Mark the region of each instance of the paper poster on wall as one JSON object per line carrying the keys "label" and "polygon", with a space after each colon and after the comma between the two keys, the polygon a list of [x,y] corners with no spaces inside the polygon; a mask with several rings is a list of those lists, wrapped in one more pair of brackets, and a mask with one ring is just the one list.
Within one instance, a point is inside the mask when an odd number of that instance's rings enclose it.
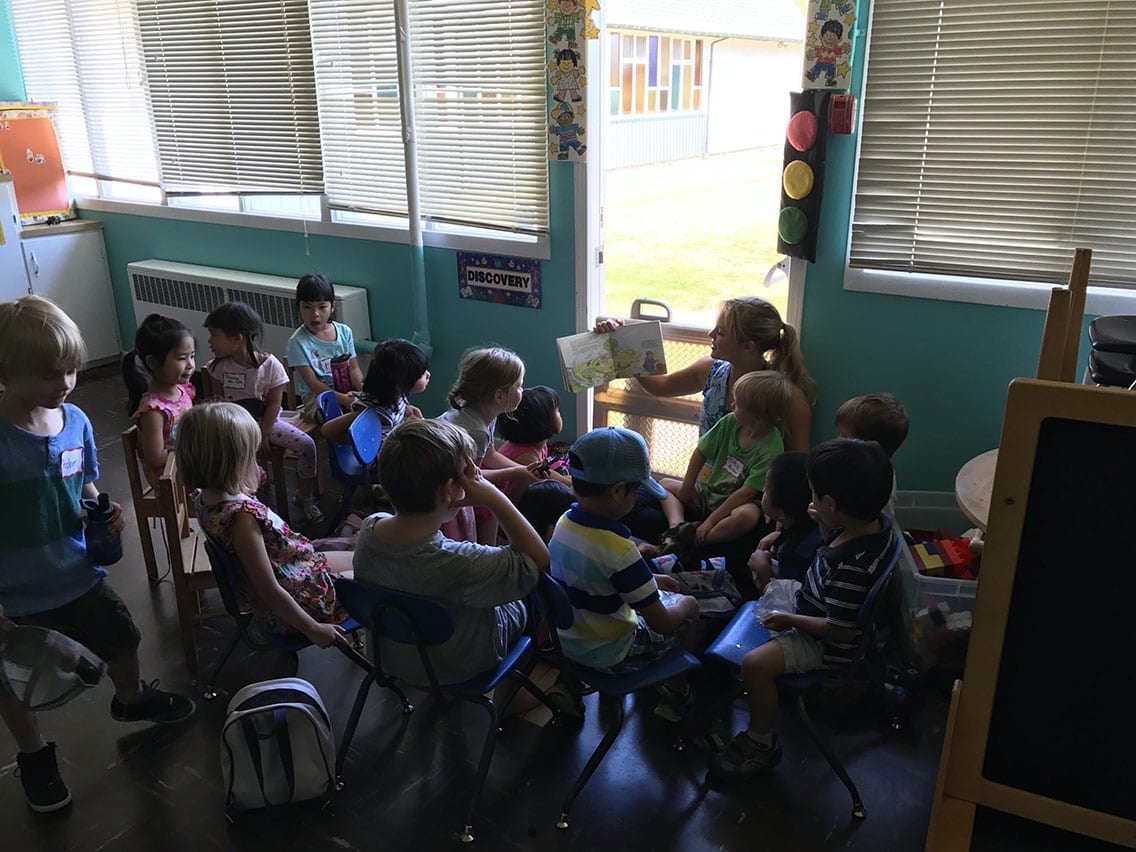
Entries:
{"label": "paper poster on wall", "polygon": [[39,221],[51,216],[69,216],[71,212],[65,172],[51,114],[55,107],[23,105],[0,105],[0,167],[11,171],[20,217],[25,223]]}
{"label": "paper poster on wall", "polygon": [[598,37],[598,31],[592,21],[592,13],[599,8],[598,0],[548,0],[546,26],[550,48],[549,75],[548,81],[551,97],[548,128],[551,138],[549,149],[550,160],[585,160],[586,144],[585,95],[586,85],[586,52],[583,41]]}
{"label": "paper poster on wall", "polygon": [[542,305],[540,260],[458,252],[457,257],[459,294],[461,298],[540,309]]}
{"label": "paper poster on wall", "polygon": [[847,89],[849,85],[852,28],[855,20],[855,0],[810,0],[808,9],[802,84],[802,89]]}

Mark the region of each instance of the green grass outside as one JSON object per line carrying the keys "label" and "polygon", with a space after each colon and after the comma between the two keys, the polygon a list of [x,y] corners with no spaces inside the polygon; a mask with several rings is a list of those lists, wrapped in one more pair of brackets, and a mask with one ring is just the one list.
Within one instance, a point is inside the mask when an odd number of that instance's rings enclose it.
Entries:
{"label": "green grass outside", "polygon": [[776,248],[776,225],[780,198],[781,146],[607,171],[605,198],[605,300],[603,313],[626,317],[635,298],[654,298],[669,304],[675,322],[709,328],[713,325],[719,302],[738,295],[757,295],[773,303],[785,315],[788,283],[783,280],[766,289],[762,284],[768,268],[781,258]]}

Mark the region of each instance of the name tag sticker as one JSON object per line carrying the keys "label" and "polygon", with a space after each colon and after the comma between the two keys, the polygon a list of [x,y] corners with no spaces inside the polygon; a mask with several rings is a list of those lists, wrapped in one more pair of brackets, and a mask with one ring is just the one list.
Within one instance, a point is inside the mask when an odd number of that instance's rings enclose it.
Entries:
{"label": "name tag sticker", "polygon": [[724,463],[723,467],[729,474],[735,478],[741,476],[744,470],[744,466],[742,462],[733,456],[728,456]]}
{"label": "name tag sticker", "polygon": [[245,390],[246,386],[247,374],[240,372],[223,372],[223,387],[227,389]]}
{"label": "name tag sticker", "polygon": [[84,447],[75,448],[64,450],[61,456],[60,467],[61,477],[65,479],[82,473],[84,469]]}

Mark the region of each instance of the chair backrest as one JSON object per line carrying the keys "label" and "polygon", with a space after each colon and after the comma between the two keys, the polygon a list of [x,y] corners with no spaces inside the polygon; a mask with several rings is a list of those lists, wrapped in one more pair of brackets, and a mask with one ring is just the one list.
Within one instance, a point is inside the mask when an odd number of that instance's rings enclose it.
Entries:
{"label": "chair backrest", "polygon": [[574,615],[566,589],[561,582],[549,574],[542,572],[539,577],[538,584],[538,589],[551,623],[557,630],[570,628],[574,621]]}
{"label": "chair backrest", "polygon": [[242,608],[237,591],[237,578],[239,570],[239,560],[235,555],[230,553],[212,536],[205,534],[204,539],[206,552],[209,559],[211,569],[226,612],[240,623],[251,618],[251,612]]}
{"label": "chair backrest", "polygon": [[[331,471],[334,477],[342,481],[363,479],[366,475],[366,466],[360,463],[353,446],[328,440],[328,458]],[[320,393],[317,400],[319,410],[325,422],[340,416],[342,412],[333,390],[327,390]]]}
{"label": "chair backrest", "polygon": [[868,627],[874,622],[877,606],[883,592],[889,582],[900,557],[903,546],[903,540],[901,535],[897,534],[892,543],[884,564],[873,581],[862,605],[857,620],[857,624],[862,630]]}
{"label": "chair backrest", "polygon": [[[439,685],[428,652],[430,647],[440,645],[449,640],[454,632],[453,620],[447,609],[436,601],[417,595],[392,590],[369,583],[337,576],[335,584],[338,599],[350,616],[363,626],[370,629],[378,636],[390,641],[416,646],[431,687],[437,691]],[[373,642],[376,668],[382,669],[378,644]]]}
{"label": "chair backrest", "polygon": [[156,488],[159,514],[165,523],[170,551],[175,550],[176,543],[191,534],[189,522],[190,512],[186,496],[185,486],[178,475],[175,454],[171,451],[167,456],[166,462]]}
{"label": "chair backrest", "polygon": [[288,380],[283,389],[282,407],[286,410],[297,410],[299,407],[299,401],[296,389],[296,375],[297,369],[288,363],[287,356],[281,359]]}
{"label": "chair backrest", "polygon": [[367,406],[352,423],[349,429],[349,433],[355,454],[360,463],[364,465],[370,465],[378,455],[383,436],[382,421],[377,411]]}
{"label": "chair backrest", "polygon": [[[139,432],[136,423],[121,433],[125,465],[132,496],[135,501],[156,496],[149,492],[149,485],[144,479],[139,468]],[[140,507],[136,501],[136,510]]]}

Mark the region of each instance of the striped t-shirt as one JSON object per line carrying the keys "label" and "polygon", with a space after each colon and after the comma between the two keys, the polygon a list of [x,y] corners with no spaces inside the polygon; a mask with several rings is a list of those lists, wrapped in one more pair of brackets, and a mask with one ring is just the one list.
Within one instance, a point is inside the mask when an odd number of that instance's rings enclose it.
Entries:
{"label": "striped t-shirt", "polygon": [[58,434],[48,437],[35,435],[0,417],[0,604],[8,616],[28,615],[55,609],[76,599],[94,587],[107,572],[88,563],[80,504],[83,484],[96,481],[99,474],[92,427],[86,415],[76,406],[64,403],[62,409],[65,424]]}
{"label": "striped t-shirt", "polygon": [[[879,532],[855,538],[836,547],[823,546],[818,549],[797,596],[795,611],[801,615],[824,617],[828,623],[841,627],[858,629],[857,619],[871,585],[885,565],[889,554],[893,531],[890,517],[880,514],[879,519],[881,528]],[[855,653],[857,637],[847,640],[823,639],[822,644],[824,653],[822,665],[826,668],[836,668],[850,663]],[[827,539],[832,542],[842,531],[834,528]]]}
{"label": "striped t-shirt", "polygon": [[590,667],[609,668],[621,662],[631,648],[638,622],[636,612],[659,600],[659,592],[651,570],[630,538],[630,531],[618,521],[585,512],[575,504],[558,522],[549,545],[552,575],[565,583],[574,614],[574,622],[570,629],[559,631],[563,653],[571,660]]}

